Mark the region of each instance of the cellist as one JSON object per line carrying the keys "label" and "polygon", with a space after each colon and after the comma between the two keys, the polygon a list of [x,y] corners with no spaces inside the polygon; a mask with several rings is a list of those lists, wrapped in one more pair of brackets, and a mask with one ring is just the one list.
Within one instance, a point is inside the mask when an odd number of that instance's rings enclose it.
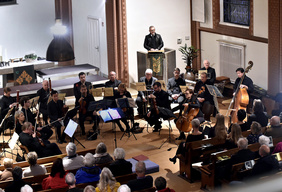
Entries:
{"label": "cellist", "polygon": [[[182,114],[185,107],[188,107],[186,111],[183,112],[185,113],[189,113],[189,111],[191,108],[195,108],[199,109],[199,110],[198,114],[194,117],[194,119],[198,119],[200,122],[200,123],[204,122],[204,119],[202,111],[200,110],[200,106],[201,106],[197,98],[194,94],[193,90],[186,88],[185,93],[185,97],[184,101],[183,101],[176,107],[171,110],[174,112],[180,109],[179,116],[176,120],[175,118],[175,123],[176,123],[178,119],[179,119],[181,115],[185,115],[183,114]],[[185,139],[185,134],[183,131],[179,130],[180,132],[180,136],[175,140],[180,140]]]}

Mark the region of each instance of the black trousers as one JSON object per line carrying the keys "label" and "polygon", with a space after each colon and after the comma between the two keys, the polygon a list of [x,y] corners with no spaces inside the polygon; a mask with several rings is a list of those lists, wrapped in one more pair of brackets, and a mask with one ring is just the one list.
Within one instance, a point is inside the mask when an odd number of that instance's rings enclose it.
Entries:
{"label": "black trousers", "polygon": [[53,124],[54,126],[55,128],[56,126],[56,131],[58,138],[58,140],[63,141],[65,140],[66,134],[63,132],[62,134],[61,129],[62,126],[60,122],[57,122]]}
{"label": "black trousers", "polygon": [[87,113],[86,114],[80,113],[79,114],[79,124],[81,128],[83,135],[85,132],[85,128],[84,124],[85,120],[87,117],[91,117],[94,123],[93,128],[94,131],[96,131],[96,130],[99,125],[100,120],[99,116],[95,115],[94,117],[93,112],[87,111]]}
{"label": "black trousers", "polygon": [[48,140],[53,134],[53,132],[49,126],[44,128],[40,131],[41,137],[43,140]]}

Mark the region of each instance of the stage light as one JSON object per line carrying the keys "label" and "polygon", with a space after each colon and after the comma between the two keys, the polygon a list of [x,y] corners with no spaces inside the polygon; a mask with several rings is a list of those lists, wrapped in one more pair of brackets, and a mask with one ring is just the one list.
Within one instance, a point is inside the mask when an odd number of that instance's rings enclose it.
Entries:
{"label": "stage light", "polygon": [[61,21],[60,19],[56,19],[56,23],[51,29],[52,34],[53,32],[54,38],[49,45],[47,51],[46,56],[46,60],[49,61],[55,61],[59,62],[72,60],[75,58],[73,50],[71,46],[66,40],[64,37],[64,34],[66,34],[67,30],[66,26],[63,26]]}

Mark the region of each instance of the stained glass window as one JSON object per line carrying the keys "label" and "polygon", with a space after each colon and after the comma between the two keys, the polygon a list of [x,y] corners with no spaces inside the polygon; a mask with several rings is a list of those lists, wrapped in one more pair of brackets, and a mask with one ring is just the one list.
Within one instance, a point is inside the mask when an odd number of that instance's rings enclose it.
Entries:
{"label": "stained glass window", "polygon": [[250,0],[224,0],[224,22],[225,22],[242,25],[247,26],[251,25],[250,24]]}

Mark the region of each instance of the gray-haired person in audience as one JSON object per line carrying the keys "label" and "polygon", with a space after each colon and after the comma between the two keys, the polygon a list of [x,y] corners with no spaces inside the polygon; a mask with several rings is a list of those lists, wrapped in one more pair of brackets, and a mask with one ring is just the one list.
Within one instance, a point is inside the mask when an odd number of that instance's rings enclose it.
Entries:
{"label": "gray-haired person in audience", "polygon": [[78,169],[84,166],[83,160],[84,162],[84,157],[77,154],[76,151],[77,149],[75,144],[71,142],[66,146],[66,150],[67,156],[63,158],[63,165],[65,170],[71,170]]}
{"label": "gray-haired person in audience", "polygon": [[131,189],[127,186],[129,185],[124,184],[122,185],[118,188],[117,192],[131,192]]}
{"label": "gray-haired person in audience", "polygon": [[66,185],[67,183],[69,188],[67,191],[68,192],[82,192],[83,190],[84,189],[77,188],[75,184],[76,184],[76,180],[75,177],[73,173],[68,173],[65,178]]}
{"label": "gray-haired person in audience", "polygon": [[259,137],[259,141],[260,145],[265,145],[269,146],[270,142],[270,141],[269,137],[265,136],[266,135],[262,135]]}
{"label": "gray-haired person in audience", "polygon": [[101,142],[97,145],[96,149],[96,153],[94,155],[94,164],[105,164],[110,163],[114,160],[113,159],[107,152],[107,148],[105,144]]}
{"label": "gray-haired person in audience", "polygon": [[20,192],[33,192],[32,186],[31,188],[30,186],[26,184],[27,185],[25,185],[21,188]]}
{"label": "gray-haired person in audience", "polygon": [[87,183],[97,181],[99,181],[100,177],[99,176],[101,172],[101,169],[97,166],[94,165],[94,159],[93,154],[89,153],[88,152],[85,156],[84,161],[84,167],[82,167],[77,171],[75,176],[77,185],[78,184],[81,183]]}
{"label": "gray-haired person in audience", "polygon": [[13,159],[7,158],[6,157],[3,161],[5,170],[4,171],[0,173],[0,181],[11,180],[13,179],[12,174],[13,163]]}
{"label": "gray-haired person in audience", "polygon": [[96,191],[95,187],[91,185],[87,185],[84,189],[83,192],[96,192]]}
{"label": "gray-haired person in audience", "polygon": [[37,163],[37,159],[38,157],[36,152],[29,152],[27,155],[27,160],[30,166],[23,171],[23,177],[34,176],[39,175],[43,175],[47,173],[47,171],[44,165],[38,165]]}
{"label": "gray-haired person in audience", "polygon": [[13,181],[10,185],[6,187],[5,192],[20,192],[21,188],[27,184],[22,180],[22,168],[18,166],[17,166],[13,169],[12,173],[13,177]]}
{"label": "gray-haired person in audience", "polygon": [[129,181],[127,184],[131,190],[132,191],[136,191],[145,189],[153,187],[153,180],[152,176],[148,175],[149,176],[145,176],[146,170],[146,166],[144,162],[143,161],[139,161],[136,163],[135,170],[137,175],[137,179]]}
{"label": "gray-haired person in audience", "polygon": [[114,157],[115,161],[109,165],[109,169],[110,169],[112,173],[115,177],[118,176],[124,175],[132,173],[132,164],[124,159],[125,157],[125,152],[123,148],[116,148],[114,151]]}

